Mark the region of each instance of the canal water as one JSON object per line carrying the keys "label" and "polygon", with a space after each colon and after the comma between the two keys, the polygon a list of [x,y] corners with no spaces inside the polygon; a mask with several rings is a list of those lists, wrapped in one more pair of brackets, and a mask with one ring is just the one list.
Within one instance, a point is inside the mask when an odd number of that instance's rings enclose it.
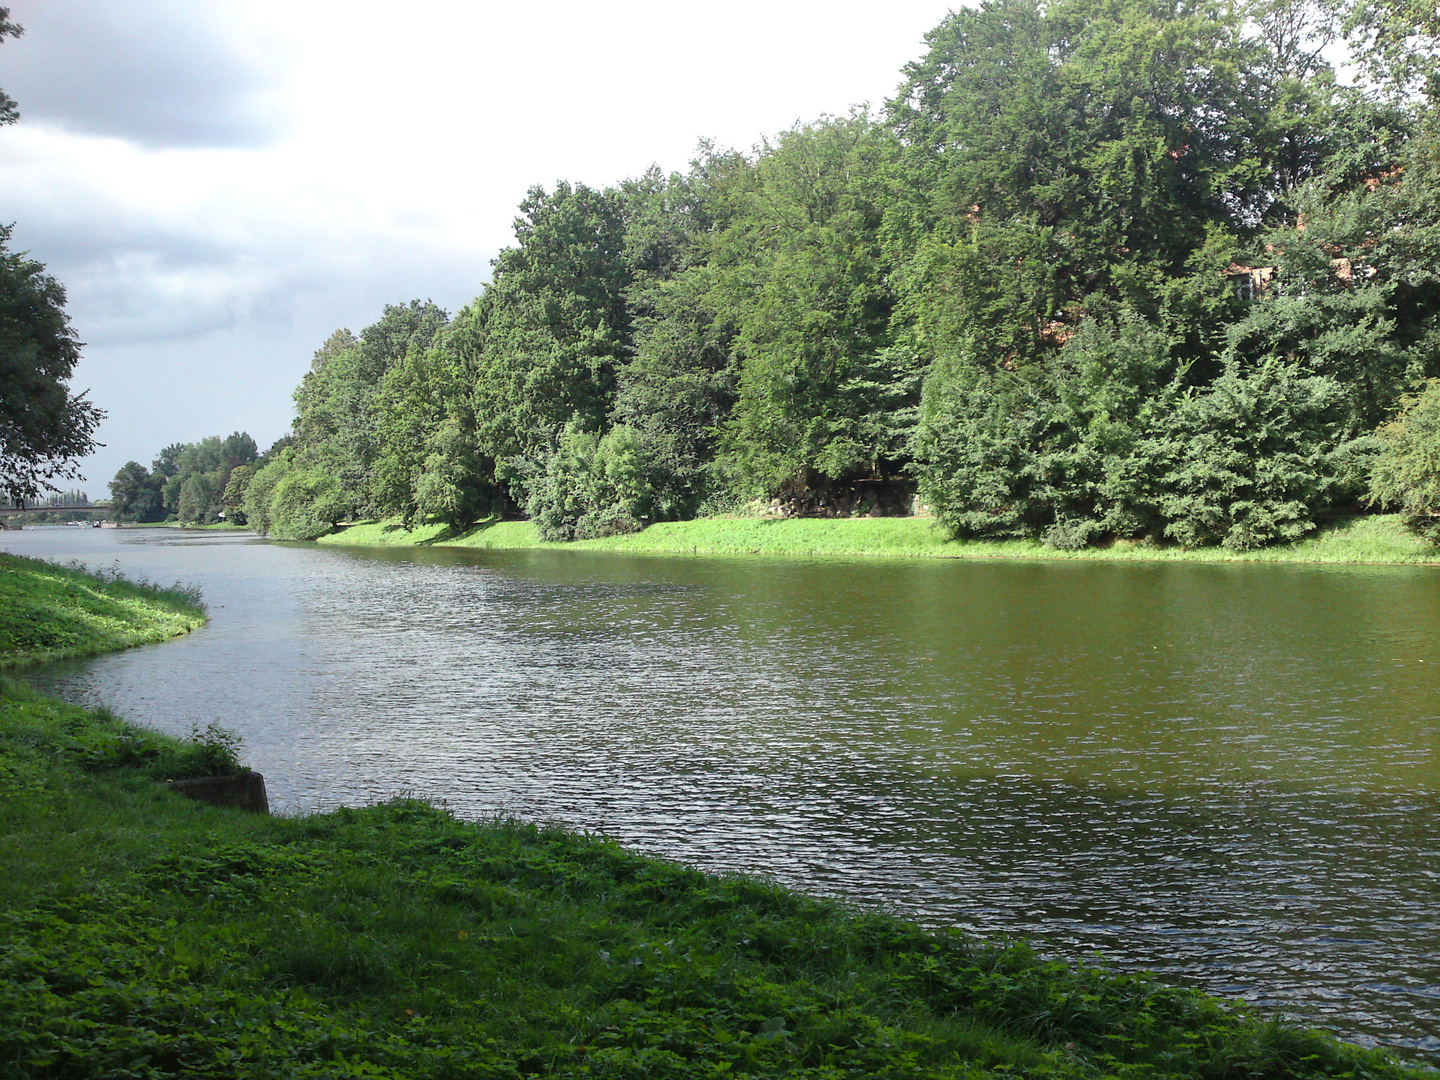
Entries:
{"label": "canal water", "polygon": [[927,924],[958,924],[986,937],[1026,936],[1048,954],[1095,958],[1287,1012],[1360,1042],[1393,1045],[1417,1060],[1440,1060],[1440,570],[1411,567],[658,558],[600,553],[350,549],[264,543],[242,534],[53,528],[0,534],[0,549],[202,586],[213,621],[185,639],[25,673],[37,688],[177,733],[214,721],[237,731],[279,810],[297,812],[406,794],[431,798],[470,818],[510,815],[558,822],[704,868],[760,874],[809,891],[884,906]]}

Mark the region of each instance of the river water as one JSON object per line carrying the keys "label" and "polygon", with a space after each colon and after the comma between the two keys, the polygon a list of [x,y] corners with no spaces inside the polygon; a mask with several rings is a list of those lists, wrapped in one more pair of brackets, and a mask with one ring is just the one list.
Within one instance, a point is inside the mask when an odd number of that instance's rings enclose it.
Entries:
{"label": "river water", "polygon": [[1359,1042],[1388,1044],[1419,1060],[1440,1063],[1440,570],[1408,567],[658,558],[599,553],[349,549],[263,543],[242,534],[52,528],[0,534],[0,549],[202,585],[213,621],[181,640],[27,672],[37,688],[180,734],[214,720],[239,733],[278,810],[296,812],[413,793],[470,817],[510,815],[558,822],[705,868],[758,873],[812,892],[878,903],[927,924],[958,924],[986,937],[1026,936],[1054,955],[1093,957],[1290,1013]]}

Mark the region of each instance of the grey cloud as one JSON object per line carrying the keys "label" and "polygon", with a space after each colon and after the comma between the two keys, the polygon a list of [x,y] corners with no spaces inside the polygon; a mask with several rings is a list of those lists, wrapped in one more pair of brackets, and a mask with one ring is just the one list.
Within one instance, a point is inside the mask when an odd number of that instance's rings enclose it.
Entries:
{"label": "grey cloud", "polygon": [[242,243],[225,243],[198,231],[146,222],[143,214],[101,213],[61,219],[34,212],[18,215],[12,247],[29,251],[68,287],[70,316],[90,349],[193,339],[246,326],[304,324],[315,311],[353,311],[373,304],[376,318],[384,302],[402,302],[422,293],[458,306],[479,293],[494,252],[435,248],[397,237],[331,233],[294,223],[250,236]]}
{"label": "grey cloud", "polygon": [[208,328],[192,323],[186,335],[168,335],[187,319],[183,311],[152,312],[147,324],[153,336],[141,335],[142,322],[128,328],[134,334],[103,337],[88,296],[72,291],[71,313],[83,339],[90,340],[72,384],[75,389],[90,389],[90,398],[110,414],[98,433],[104,446],[80,464],[92,499],[107,494],[105,484],[128,459],[148,465],[163,445],[247,429],[264,448],[287,429],[293,415],[292,395],[317,349],[332,331],[345,325],[357,333],[380,317],[385,304],[430,298],[453,314],[478,293],[491,252],[415,251],[376,243],[361,257],[321,259],[276,276],[243,302],[245,316],[228,319],[222,307],[214,308],[215,323]]}
{"label": "grey cloud", "polygon": [[273,142],[284,134],[288,120],[283,102],[284,60],[276,43],[259,40],[224,3],[188,0],[10,0],[11,19],[24,27],[25,35],[0,45],[0,87],[19,102],[22,119],[51,122],[77,132],[117,137],[148,147],[253,147]]}

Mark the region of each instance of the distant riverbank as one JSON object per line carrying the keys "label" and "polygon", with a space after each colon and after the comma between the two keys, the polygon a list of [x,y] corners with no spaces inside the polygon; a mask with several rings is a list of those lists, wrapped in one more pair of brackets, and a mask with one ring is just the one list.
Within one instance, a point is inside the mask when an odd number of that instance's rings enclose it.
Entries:
{"label": "distant riverbank", "polygon": [[1297,543],[1247,551],[1207,548],[1195,549],[1127,542],[1072,551],[1053,549],[1035,540],[950,540],[933,519],[920,517],[817,519],[715,518],[653,524],[639,533],[565,543],[547,543],[540,540],[534,523],[527,521],[488,522],[457,534],[442,525],[423,525],[407,531],[398,521],[356,523],[319,539],[319,543],[364,546],[446,546],[489,549],[607,550],[634,554],[816,556],[911,558],[1083,560],[1407,564],[1440,563],[1440,549],[1405,530],[1399,515],[1372,515],[1340,521]]}

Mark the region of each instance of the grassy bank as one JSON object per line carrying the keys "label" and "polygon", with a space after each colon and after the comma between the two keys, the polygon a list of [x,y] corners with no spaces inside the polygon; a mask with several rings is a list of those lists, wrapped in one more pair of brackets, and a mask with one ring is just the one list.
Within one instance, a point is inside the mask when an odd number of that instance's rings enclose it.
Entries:
{"label": "grassy bank", "polygon": [[746,880],[715,877],[629,853],[605,841],[509,823],[468,824],[414,801],[284,820],[191,804],[158,788],[156,759],[114,750],[139,737],[113,720],[0,687],[0,699],[0,1074],[9,1077],[723,1077],[1130,1077],[1421,1077],[1382,1055],[1222,1008],[1214,1000],[1138,977],[1040,960],[1021,945],[986,945]]}
{"label": "grassy bank", "polygon": [[161,587],[149,582],[128,580],[117,571],[88,572],[78,564],[68,567],[0,552],[0,668],[52,660],[93,655],[129,646],[160,641],[196,629],[206,621],[197,591],[179,586]]}
{"label": "grassy bank", "polygon": [[797,519],[715,518],[655,524],[636,534],[562,544],[540,542],[533,523],[521,521],[490,522],[456,535],[441,525],[427,525],[406,532],[397,522],[371,522],[354,525],[320,539],[321,543],[369,546],[407,546],[428,545],[504,549],[544,548],[662,554],[812,556],[871,556],[908,558],[1117,560],[1229,562],[1236,561],[1403,564],[1440,562],[1440,549],[1405,530],[1399,515],[1375,515],[1338,521],[1299,543],[1245,552],[1121,543],[1069,552],[1049,548],[1034,540],[990,541],[948,539],[932,518]]}

